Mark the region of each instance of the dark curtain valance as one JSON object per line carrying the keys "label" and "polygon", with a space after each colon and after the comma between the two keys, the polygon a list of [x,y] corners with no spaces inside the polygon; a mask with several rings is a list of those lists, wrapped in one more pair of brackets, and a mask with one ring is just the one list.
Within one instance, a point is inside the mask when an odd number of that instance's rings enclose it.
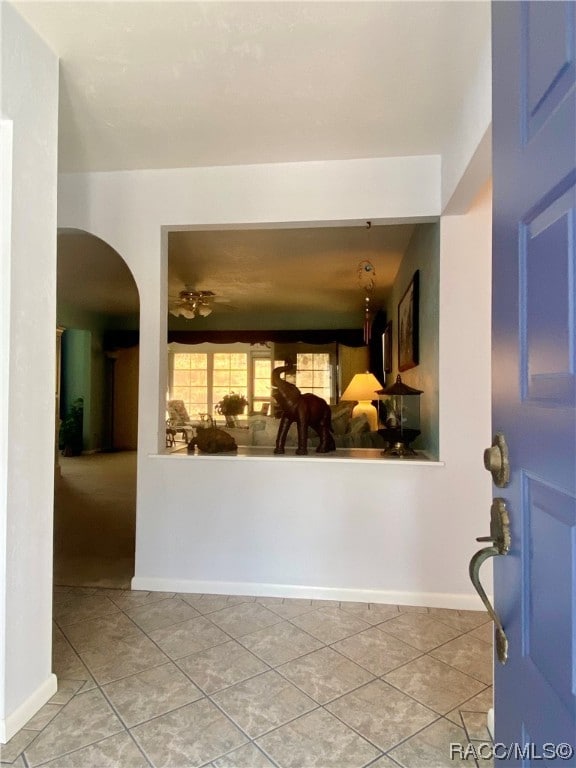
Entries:
{"label": "dark curtain valance", "polygon": [[[244,343],[263,343],[267,342],[282,343],[290,343],[301,342],[312,344],[340,343],[352,347],[360,347],[364,345],[362,329],[335,329],[333,330],[286,330],[264,331],[256,330],[242,331],[238,330],[212,331],[168,331],[168,342],[174,342],[191,345],[205,343],[218,343],[227,344],[239,342]],[[106,331],[104,335],[104,343],[105,349],[124,348],[139,345],[139,331],[122,331]]]}

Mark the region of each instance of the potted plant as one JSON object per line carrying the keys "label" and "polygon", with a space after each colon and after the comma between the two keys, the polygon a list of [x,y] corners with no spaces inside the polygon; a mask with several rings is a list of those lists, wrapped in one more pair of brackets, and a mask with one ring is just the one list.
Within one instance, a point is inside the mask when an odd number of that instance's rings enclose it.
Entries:
{"label": "potted plant", "polygon": [[235,421],[234,417],[243,413],[244,409],[248,404],[248,401],[244,395],[235,393],[231,393],[226,395],[216,404],[215,409],[217,413],[224,416],[228,426],[235,426]]}
{"label": "potted plant", "polygon": [[66,416],[61,423],[59,433],[59,446],[64,456],[76,456],[81,454],[83,446],[83,398],[78,398],[72,404]]}

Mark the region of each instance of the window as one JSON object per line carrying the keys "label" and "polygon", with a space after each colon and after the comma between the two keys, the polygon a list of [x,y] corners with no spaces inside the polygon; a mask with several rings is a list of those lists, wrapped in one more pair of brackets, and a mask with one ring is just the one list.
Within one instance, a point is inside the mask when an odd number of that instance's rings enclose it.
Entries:
{"label": "window", "polygon": [[237,394],[241,394],[248,398],[248,355],[244,353],[211,353],[213,366],[212,377],[212,408],[227,394],[233,392]]}
{"label": "window", "polygon": [[196,352],[183,352],[191,346],[175,345],[170,346],[169,378],[169,399],[179,399],[184,401],[186,408],[191,419],[198,419],[200,414],[209,414],[216,418],[215,405],[226,395],[233,392],[244,395],[251,404],[246,411],[261,410],[263,406],[271,401],[271,361],[269,356],[265,357],[262,351],[253,352],[248,345],[243,345],[247,352],[210,350],[210,345],[199,345],[210,351]]}
{"label": "window", "polygon": [[327,402],[331,402],[332,383],[330,353],[297,353],[297,362],[296,385],[303,393],[312,393],[324,398]]}
{"label": "window", "polygon": [[253,387],[252,410],[257,411],[261,411],[263,406],[267,404],[269,409],[271,401],[271,380],[272,364],[270,358],[261,358],[260,357],[252,359],[252,381]]}
{"label": "window", "polygon": [[199,353],[186,354],[182,353],[175,353],[173,357],[171,374],[172,382],[170,389],[171,399],[183,400],[189,415],[212,412],[212,408],[209,409],[208,368],[208,355]]}

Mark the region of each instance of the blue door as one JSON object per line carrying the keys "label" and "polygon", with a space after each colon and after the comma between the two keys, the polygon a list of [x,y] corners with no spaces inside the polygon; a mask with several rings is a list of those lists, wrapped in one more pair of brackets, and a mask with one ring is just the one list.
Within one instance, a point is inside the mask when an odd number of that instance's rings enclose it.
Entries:
{"label": "blue door", "polygon": [[510,452],[511,477],[509,486],[493,493],[505,500],[510,516],[512,544],[509,555],[495,559],[495,605],[509,640],[509,660],[504,666],[495,661],[495,739],[511,749],[508,765],[537,766],[576,766],[576,756],[560,760],[576,747],[576,278],[576,39],[574,2],[496,2],[492,4],[493,23],[494,189],[493,294],[493,429],[505,435]]}

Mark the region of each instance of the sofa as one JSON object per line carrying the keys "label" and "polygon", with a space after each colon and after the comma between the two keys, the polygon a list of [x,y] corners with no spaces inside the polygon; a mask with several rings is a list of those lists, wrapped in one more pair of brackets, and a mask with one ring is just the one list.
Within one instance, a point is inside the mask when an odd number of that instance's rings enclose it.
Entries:
{"label": "sofa", "polygon": [[[365,414],[356,417],[352,417],[352,411],[356,403],[352,401],[344,401],[330,406],[332,413],[332,426],[335,443],[337,448],[384,448],[386,444],[382,437],[376,432],[370,431],[370,426]],[[256,446],[269,447],[275,445],[279,424],[279,419],[261,414],[254,414],[248,418],[246,426],[233,428],[221,427],[234,437],[239,446]],[[286,447],[297,447],[297,426],[294,422],[290,428],[286,441]],[[319,439],[314,430],[309,429],[308,447],[313,448],[318,445]]]}

